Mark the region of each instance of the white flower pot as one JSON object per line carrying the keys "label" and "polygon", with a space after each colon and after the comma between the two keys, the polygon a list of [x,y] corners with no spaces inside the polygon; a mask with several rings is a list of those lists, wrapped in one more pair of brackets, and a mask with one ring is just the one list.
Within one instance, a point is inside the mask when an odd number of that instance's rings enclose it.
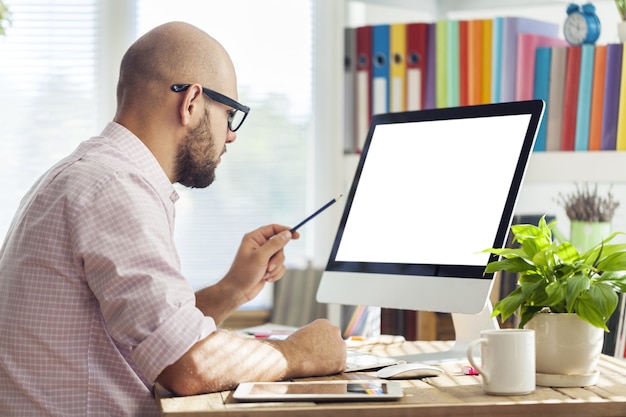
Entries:
{"label": "white flower pot", "polygon": [[574,314],[542,313],[535,315],[524,327],[535,330],[536,338],[536,368],[538,385],[557,386],[583,386],[592,385],[597,381],[599,374],[597,367],[602,350],[604,339],[604,331],[587,323]]}

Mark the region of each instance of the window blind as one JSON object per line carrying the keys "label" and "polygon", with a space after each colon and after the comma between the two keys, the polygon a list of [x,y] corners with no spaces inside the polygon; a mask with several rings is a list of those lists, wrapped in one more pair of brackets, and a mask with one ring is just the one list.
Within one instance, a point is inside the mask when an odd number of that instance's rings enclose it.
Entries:
{"label": "window blind", "polygon": [[2,190],[4,197],[0,203],[0,235],[4,236],[21,197],[38,177],[55,162],[73,150],[79,142],[99,132],[102,127],[96,126],[98,98],[96,94],[97,74],[98,1],[94,0],[4,0],[11,13],[12,24],[7,28],[6,36],[0,38],[0,143]]}
{"label": "window blind", "polygon": [[[0,122],[2,126],[0,144],[2,187],[5,197],[0,204],[0,233],[4,235],[22,196],[43,172],[74,149],[80,142],[100,132],[110,115],[102,116],[102,102],[109,102],[114,95],[116,81],[102,75],[98,60],[108,56],[114,40],[112,34],[130,28],[100,27],[103,22],[114,21],[116,25],[132,25],[138,37],[156,25],[173,20],[183,20],[198,26],[219,40],[230,53],[238,72],[239,100],[253,109],[218,169],[216,182],[207,189],[195,190],[177,187],[182,197],[177,204],[176,241],[185,274],[195,289],[210,285],[226,273],[244,234],[262,225],[272,223],[295,224],[304,218],[308,167],[312,156],[307,152],[312,130],[312,0],[232,0],[228,2],[181,0],[134,0],[136,20],[112,19],[111,15],[128,17],[128,2],[101,0],[4,0],[12,14],[12,24],[0,42]],[[291,242],[286,251],[291,265],[305,262],[305,240]],[[268,307],[272,300],[267,291],[248,308]],[[117,69],[120,62],[108,63]]]}

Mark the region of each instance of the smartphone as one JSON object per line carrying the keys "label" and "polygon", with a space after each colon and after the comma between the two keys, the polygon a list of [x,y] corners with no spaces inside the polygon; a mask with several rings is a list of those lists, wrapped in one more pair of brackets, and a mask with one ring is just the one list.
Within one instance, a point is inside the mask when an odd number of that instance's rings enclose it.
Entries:
{"label": "smartphone", "polygon": [[376,380],[372,381],[360,380],[335,380],[331,381],[309,381],[287,382],[255,382],[241,383],[234,392],[233,398],[239,401],[246,402],[269,401],[310,401],[314,402],[329,401],[375,401],[396,400],[403,397],[403,391],[398,381],[382,381]]}

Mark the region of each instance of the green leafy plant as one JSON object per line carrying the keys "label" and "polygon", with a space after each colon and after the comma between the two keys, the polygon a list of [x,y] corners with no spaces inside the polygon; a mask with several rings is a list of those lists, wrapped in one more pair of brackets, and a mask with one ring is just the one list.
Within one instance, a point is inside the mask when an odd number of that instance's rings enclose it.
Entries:
{"label": "green leafy plant", "polygon": [[4,1],[0,0],[0,36],[4,35],[5,33],[6,27],[5,25],[10,23],[10,13],[7,7],[3,2]]}
{"label": "green leafy plant", "polygon": [[581,253],[569,242],[558,242],[552,239],[552,230],[557,221],[547,223],[543,216],[537,225],[523,224],[512,226],[513,240],[521,247],[509,248],[491,248],[484,251],[501,256],[500,260],[489,263],[486,268],[486,272],[508,271],[519,274],[518,287],[494,305],[493,317],[500,315],[503,321],[517,313],[521,316],[519,326],[521,329],[535,314],[547,310],[554,313],[573,313],[594,326],[608,331],[606,323],[618,305],[618,293],[626,291],[626,244],[608,244],[619,232],[612,234],[592,249]]}
{"label": "green leafy plant", "polygon": [[615,0],[615,3],[617,7],[619,13],[622,20],[623,21],[625,21],[626,19],[626,0]]}

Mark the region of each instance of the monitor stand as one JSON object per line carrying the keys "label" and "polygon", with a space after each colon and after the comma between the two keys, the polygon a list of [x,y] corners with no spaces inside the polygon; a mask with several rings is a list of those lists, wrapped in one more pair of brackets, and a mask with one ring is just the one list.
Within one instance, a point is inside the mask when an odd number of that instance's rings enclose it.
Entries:
{"label": "monitor stand", "polygon": [[479,314],[469,314],[453,313],[451,314],[455,332],[455,341],[453,345],[449,350],[434,352],[427,352],[398,356],[396,358],[410,362],[418,362],[432,364],[467,362],[467,358],[466,353],[469,343],[480,337],[480,331],[488,329],[499,329],[498,321],[492,316],[492,305],[488,301],[485,307]]}

